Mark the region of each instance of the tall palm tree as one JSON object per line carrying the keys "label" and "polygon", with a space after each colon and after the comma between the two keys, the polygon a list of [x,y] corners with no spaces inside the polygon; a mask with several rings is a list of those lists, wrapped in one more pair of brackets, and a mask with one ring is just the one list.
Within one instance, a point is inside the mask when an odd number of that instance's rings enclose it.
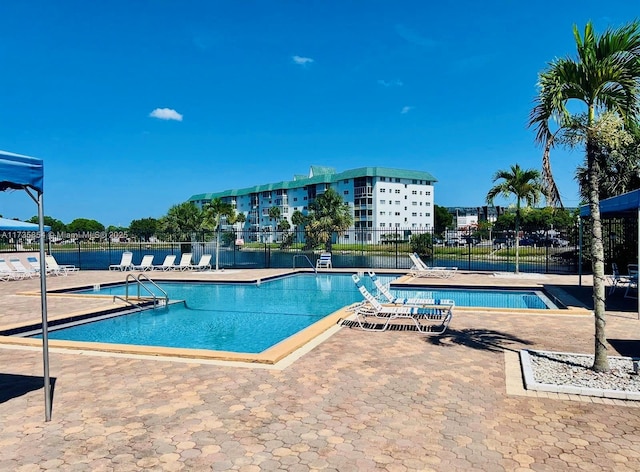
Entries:
{"label": "tall palm tree", "polygon": [[221,198],[215,198],[205,206],[203,209],[204,216],[203,227],[216,231],[216,243],[215,266],[216,272],[219,268],[219,256],[220,234],[220,224],[222,217],[234,217],[234,210],[231,204],[223,202]]}
{"label": "tall palm tree", "polygon": [[[574,25],[574,34],[577,50],[577,59],[567,58],[555,59],[539,75],[539,92],[528,124],[536,129],[536,141],[544,146],[543,171],[546,181],[557,190],[550,171],[549,154],[555,143],[557,133],[575,126],[582,126],[585,138],[588,201],[592,220],[591,233],[592,239],[593,291],[595,322],[595,345],[593,370],[600,372],[609,370],[605,332],[605,304],[604,252],[599,204],[599,188],[600,164],[598,158],[597,133],[595,127],[598,114],[605,111],[615,112],[626,122],[633,121],[639,112],[640,76],[640,34],[638,22],[633,22],[614,30],[609,29],[601,35],[595,34],[591,21],[585,27],[583,37]],[[571,101],[580,103],[587,108],[585,124],[580,124],[574,115],[569,112],[567,105]]]}
{"label": "tall palm tree", "polygon": [[488,204],[492,206],[496,196],[501,195],[507,198],[515,195],[516,198],[515,239],[515,248],[516,252],[515,265],[515,273],[519,273],[519,236],[518,238],[521,212],[521,202],[524,200],[528,206],[537,205],[542,194],[543,187],[540,181],[540,172],[534,169],[522,170],[518,164],[514,164],[510,170],[500,170],[496,172],[493,178],[494,183],[501,181],[488,191],[486,199]]}

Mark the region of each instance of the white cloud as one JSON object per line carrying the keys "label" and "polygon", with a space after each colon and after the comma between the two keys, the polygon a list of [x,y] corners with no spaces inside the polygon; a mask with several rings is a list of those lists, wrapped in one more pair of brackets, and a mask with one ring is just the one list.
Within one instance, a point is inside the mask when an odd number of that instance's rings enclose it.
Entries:
{"label": "white cloud", "polygon": [[406,114],[414,108],[413,106],[404,106],[401,111],[401,114]]}
{"label": "white cloud", "polygon": [[430,38],[425,37],[421,35],[417,32],[401,24],[397,24],[395,27],[396,32],[404,39],[409,42],[423,47],[430,48],[437,46],[437,42]]}
{"label": "white cloud", "polygon": [[164,120],[168,120],[183,121],[183,115],[172,109],[166,108],[157,108],[148,115],[151,117],[160,119]]}
{"label": "white cloud", "polygon": [[306,65],[314,62],[314,59],[308,57],[304,57],[296,55],[295,54],[292,58],[293,62],[296,64],[304,66]]}
{"label": "white cloud", "polygon": [[385,87],[400,87],[404,85],[402,81],[401,81],[397,79],[395,80],[390,81],[384,80],[378,80],[377,83],[382,86]]}

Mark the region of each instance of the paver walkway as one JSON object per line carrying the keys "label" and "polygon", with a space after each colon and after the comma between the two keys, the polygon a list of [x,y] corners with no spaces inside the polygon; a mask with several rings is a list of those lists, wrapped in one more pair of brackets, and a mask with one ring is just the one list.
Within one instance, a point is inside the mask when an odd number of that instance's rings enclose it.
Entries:
{"label": "paver walkway", "polygon": [[[427,338],[413,332],[374,333],[344,328],[284,369],[247,368],[198,362],[136,358],[51,351],[51,374],[55,379],[52,422],[44,423],[41,350],[0,348],[0,470],[24,471],[39,470],[233,470],[246,471],[279,470],[391,471],[520,470],[555,471],[567,470],[640,471],[640,409],[636,403],[613,400],[578,401],[506,395],[504,351],[530,347],[551,350],[592,352],[593,320],[586,316],[489,315],[457,312],[445,337]],[[633,313],[620,312],[609,315],[608,338],[627,340],[638,339],[640,324]],[[8,291],[2,293],[0,317],[10,312]]]}

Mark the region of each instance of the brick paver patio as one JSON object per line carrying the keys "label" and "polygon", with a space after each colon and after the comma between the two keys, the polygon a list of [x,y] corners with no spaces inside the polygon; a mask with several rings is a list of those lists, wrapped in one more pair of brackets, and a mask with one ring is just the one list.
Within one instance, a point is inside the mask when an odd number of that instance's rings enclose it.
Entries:
{"label": "brick paver patio", "polygon": [[[617,400],[552,398],[506,394],[505,355],[525,347],[576,352],[592,352],[593,322],[590,316],[556,316],[457,312],[448,333],[437,339],[410,332],[371,333],[344,327],[285,368],[249,368],[202,361],[156,359],[51,350],[51,375],[55,380],[52,422],[44,423],[41,350],[0,346],[0,470],[23,471],[48,470],[222,470],[255,471],[272,470],[399,471],[452,470],[521,471],[597,470],[640,471],[640,409],[637,403]],[[19,290],[37,287],[37,281],[0,283],[1,325],[23,317],[39,318],[39,304],[31,298],[14,294]],[[607,328],[609,339],[638,340],[640,323],[634,312],[611,312]],[[51,287],[83,281],[106,281],[112,274],[90,273],[51,280]],[[52,307],[53,314],[64,312],[64,300],[55,300]],[[495,285],[497,281],[470,274],[471,278]],[[462,275],[450,284],[468,280]]]}

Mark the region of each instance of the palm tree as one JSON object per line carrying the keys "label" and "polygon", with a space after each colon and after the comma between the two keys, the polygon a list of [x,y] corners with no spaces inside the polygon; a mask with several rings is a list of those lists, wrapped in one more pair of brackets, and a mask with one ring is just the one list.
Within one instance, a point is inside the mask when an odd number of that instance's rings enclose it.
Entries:
{"label": "palm tree", "polygon": [[515,274],[519,273],[519,228],[521,212],[521,202],[524,200],[528,206],[537,205],[543,189],[540,179],[540,172],[534,169],[522,170],[518,164],[514,164],[510,170],[500,170],[496,172],[493,178],[494,183],[500,180],[503,180],[488,191],[486,199],[488,204],[492,206],[496,196],[501,195],[507,198],[516,196],[515,241],[515,248],[516,252],[515,265]]}
{"label": "palm tree", "polygon": [[216,239],[215,270],[218,271],[219,267],[220,224],[221,220],[223,216],[230,217],[234,217],[234,210],[231,204],[223,202],[220,198],[215,198],[203,207],[204,217],[203,227],[216,231]]}
{"label": "palm tree", "polygon": [[[582,38],[576,25],[574,31],[578,57],[555,59],[539,75],[539,92],[528,123],[536,129],[536,141],[544,145],[543,172],[548,188],[554,189],[557,197],[557,188],[552,178],[549,161],[549,154],[555,143],[558,133],[580,126],[584,132],[587,175],[586,183],[591,219],[594,312],[595,316],[595,344],[593,369],[598,372],[609,371],[605,332],[605,303],[604,252],[599,204],[599,178],[601,174],[600,163],[597,157],[598,150],[596,125],[598,113],[608,111],[618,114],[627,124],[638,116],[640,85],[640,34],[638,22],[633,22],[614,30],[608,30],[597,36],[590,21],[585,27]],[[586,118],[582,124],[568,111],[567,103],[576,101],[586,107]],[[555,201],[554,192],[547,192],[548,196]],[[552,121],[558,129],[552,132]]]}
{"label": "palm tree", "polygon": [[331,237],[334,232],[341,233],[345,231],[352,225],[353,221],[349,207],[335,190],[329,188],[322,194],[309,204],[308,223],[305,229],[305,237],[308,245],[313,246],[320,244],[324,244],[327,251],[331,251]]}
{"label": "palm tree", "polygon": [[160,219],[160,224],[163,231],[172,235],[179,241],[190,240],[192,234],[200,229],[202,222],[202,212],[193,202],[185,202],[181,204],[175,205],[170,208],[165,216]]}

